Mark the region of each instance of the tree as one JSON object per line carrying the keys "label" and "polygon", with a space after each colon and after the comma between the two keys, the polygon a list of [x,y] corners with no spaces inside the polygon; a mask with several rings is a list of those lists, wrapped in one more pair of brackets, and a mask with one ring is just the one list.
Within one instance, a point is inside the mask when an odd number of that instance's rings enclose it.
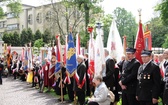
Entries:
{"label": "tree", "polygon": [[19,35],[15,30],[14,34],[13,32],[11,38],[12,38],[11,42],[12,40],[11,45],[14,46],[20,46],[20,36]]}
{"label": "tree", "polygon": [[20,35],[21,46],[23,46],[28,43],[29,43],[28,38],[28,37],[26,29],[23,29]]}
{"label": "tree", "polygon": [[31,28],[29,28],[27,29],[27,33],[28,41],[27,39],[28,42],[26,43],[30,43],[31,41],[33,47],[34,42],[33,39],[34,36],[32,32]]}
{"label": "tree", "polygon": [[160,16],[163,24],[166,25],[168,25],[168,14],[167,16],[168,12],[167,9],[168,11],[168,0],[162,0],[161,3],[156,6],[155,10],[160,12]]}
{"label": "tree", "polygon": [[47,28],[42,35],[43,41],[45,44],[49,44],[49,43],[51,39],[51,33]]}
{"label": "tree", "polygon": [[6,31],[3,35],[2,40],[3,40],[5,44],[6,42],[9,46],[11,39],[10,41],[10,37],[8,33]]}
{"label": "tree", "polygon": [[154,17],[156,18],[152,18],[149,22],[150,23],[149,28],[151,30],[152,38],[152,47],[162,47],[163,43],[164,43],[164,39],[166,39],[166,36],[164,35],[168,34],[168,27],[164,26],[161,21],[159,17]]}
{"label": "tree", "polygon": [[110,14],[105,15],[102,19],[102,21],[104,25],[103,29],[104,31],[104,45],[106,48],[107,44],[106,46],[107,42],[110,29],[110,26],[112,22],[112,15]]}
{"label": "tree", "polygon": [[34,47],[37,47],[38,51],[37,52],[38,55],[40,51],[40,47],[44,46],[44,43],[42,37],[41,39],[37,39],[34,43]]}
{"label": "tree", "polygon": [[35,41],[42,38],[42,34],[41,34],[40,30],[37,30],[34,35],[34,41]]}
{"label": "tree", "polygon": [[135,43],[134,38],[135,37],[137,33],[138,25],[136,23],[135,18],[132,14],[131,12],[127,12],[124,8],[117,7],[114,11],[115,16],[116,20],[116,23],[121,37],[123,37],[125,34],[127,37],[127,43],[129,47],[134,47],[134,41]]}
{"label": "tree", "polygon": [[167,35],[166,33],[165,38],[166,36],[165,41],[162,46],[164,48],[168,48],[168,33]]}
{"label": "tree", "polygon": [[7,5],[7,7],[9,7],[11,11],[12,12],[16,14],[15,16],[17,17],[20,12],[22,11],[22,7],[21,0],[0,0],[0,18],[1,18],[5,15],[6,15],[3,11],[2,6]]}
{"label": "tree", "polygon": [[34,42],[33,41],[33,34],[31,28],[26,29],[28,30],[24,29],[23,29],[20,35],[21,46],[23,46],[28,43],[32,42],[32,47]]}

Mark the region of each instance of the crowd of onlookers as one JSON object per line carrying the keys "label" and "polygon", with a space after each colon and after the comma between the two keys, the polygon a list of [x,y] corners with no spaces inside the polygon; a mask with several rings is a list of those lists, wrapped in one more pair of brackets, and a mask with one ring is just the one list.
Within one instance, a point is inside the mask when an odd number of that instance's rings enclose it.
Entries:
{"label": "crowd of onlookers", "polygon": [[[117,105],[120,99],[122,99],[122,105],[158,105],[159,97],[163,100],[163,105],[168,105],[167,98],[168,100],[168,48],[161,54],[153,54],[152,51],[147,50],[143,50],[141,53],[142,62],[138,61],[135,56],[136,49],[130,48],[126,48],[126,55],[123,55],[120,62],[118,62],[110,57],[108,50],[104,49],[105,55],[105,64],[101,65],[102,69],[100,75],[96,75],[91,81],[90,77],[91,77],[88,73],[89,64],[88,61],[88,54],[82,55],[77,55],[77,60],[78,64],[77,69],[73,77],[68,76],[68,75],[64,62],[61,63],[60,68],[60,72],[55,73],[56,57],[51,57],[51,61],[46,58],[44,59],[45,61],[44,65],[37,59],[33,60],[32,67],[28,66],[28,68],[22,65],[26,62],[16,59],[10,61],[10,67],[1,57],[0,62],[0,84],[2,84],[2,75],[5,77],[9,76],[13,76],[13,79],[20,79],[21,81],[25,81],[29,83],[33,87],[38,88],[40,93],[52,91],[50,89],[54,89],[55,93],[61,97],[57,101],[65,101],[64,95],[68,94],[69,100],[65,100],[69,103],[76,101],[75,97],[79,97],[77,103],[81,105],[87,104],[90,105]],[[109,91],[113,92],[115,96],[115,100],[111,102],[111,98],[109,94]],[[85,98],[87,96],[89,97],[86,101]],[[44,91],[44,89],[45,88],[48,90]],[[121,92],[123,94],[118,94]]]}

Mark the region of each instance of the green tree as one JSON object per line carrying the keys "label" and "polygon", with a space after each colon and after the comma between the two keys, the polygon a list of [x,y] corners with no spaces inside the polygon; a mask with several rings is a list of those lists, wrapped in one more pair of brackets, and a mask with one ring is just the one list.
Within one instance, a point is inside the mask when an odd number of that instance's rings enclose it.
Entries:
{"label": "green tree", "polygon": [[42,35],[43,41],[46,45],[47,44],[50,42],[51,38],[51,33],[47,28]]}
{"label": "green tree", "polygon": [[35,41],[42,38],[42,34],[41,34],[40,30],[37,30],[34,35],[34,41]]}
{"label": "green tree", "polygon": [[1,18],[6,14],[2,11],[2,7],[3,5],[7,5],[7,7],[9,7],[11,11],[12,12],[16,14],[15,16],[17,17],[20,12],[22,11],[22,7],[21,0],[0,0],[0,18]]}
{"label": "green tree", "polygon": [[160,12],[160,16],[163,24],[166,25],[168,25],[168,14],[167,16],[168,12],[168,0],[161,0],[161,3],[156,6],[155,9],[155,10]]}
{"label": "green tree", "polygon": [[102,19],[102,21],[104,25],[103,29],[104,31],[104,46],[106,47],[107,46],[107,42],[110,29],[110,26],[112,22],[112,15],[110,14],[105,15]]}
{"label": "green tree", "polygon": [[166,34],[165,37],[166,37],[164,42],[162,46],[164,48],[168,48],[168,34]]}
{"label": "green tree", "polygon": [[28,38],[27,43],[30,43],[31,41],[33,47],[34,42],[33,39],[34,36],[32,31],[31,28],[28,28],[27,31],[27,36]]}
{"label": "green tree", "polygon": [[127,43],[129,47],[133,47],[134,45],[134,41],[135,43],[134,39],[137,33],[138,26],[135,20],[135,18],[132,14],[132,13],[127,11],[123,8],[117,7],[114,11],[115,16],[116,20],[116,23],[121,37],[123,37],[125,34],[127,37]]}
{"label": "green tree", "polygon": [[12,36],[13,36],[13,40],[14,40],[12,44],[14,46],[20,46],[20,35],[15,31]]}
{"label": "green tree", "polygon": [[149,29],[151,30],[152,38],[152,47],[162,47],[163,43],[164,43],[164,39],[166,39],[165,34],[168,34],[168,27],[164,26],[161,21],[159,17],[154,17],[156,18],[152,18],[149,22],[150,22]]}
{"label": "green tree", "polygon": [[28,38],[28,37],[26,29],[23,29],[20,35],[21,46],[23,46],[28,43],[29,43]]}
{"label": "green tree", "polygon": [[5,44],[6,42],[9,46],[11,39],[10,41],[10,37],[8,33],[6,31],[3,35],[2,40],[3,40]]}
{"label": "green tree", "polygon": [[40,51],[40,47],[44,46],[44,43],[42,37],[41,39],[37,39],[34,43],[34,48],[35,46],[38,50],[37,53],[38,55]]}

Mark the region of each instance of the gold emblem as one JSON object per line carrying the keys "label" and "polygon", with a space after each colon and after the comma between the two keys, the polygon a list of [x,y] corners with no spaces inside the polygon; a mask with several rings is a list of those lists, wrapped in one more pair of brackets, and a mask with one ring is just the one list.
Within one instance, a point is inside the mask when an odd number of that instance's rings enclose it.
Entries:
{"label": "gold emblem", "polygon": [[69,48],[69,50],[67,52],[67,59],[70,60],[70,59],[75,53],[75,48]]}

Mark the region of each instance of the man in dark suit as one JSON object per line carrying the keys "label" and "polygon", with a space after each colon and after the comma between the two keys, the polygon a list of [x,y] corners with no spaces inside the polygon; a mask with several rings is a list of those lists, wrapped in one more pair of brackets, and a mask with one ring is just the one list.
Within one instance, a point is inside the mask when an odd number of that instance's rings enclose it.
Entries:
{"label": "man in dark suit", "polygon": [[119,82],[120,87],[121,85],[122,91],[122,105],[138,105],[138,101],[136,99],[136,89],[138,81],[137,80],[137,75],[138,69],[140,65],[139,61],[136,59],[134,54],[136,50],[137,49],[131,48],[127,48],[126,51],[126,56],[127,60],[124,61],[122,69],[124,69],[121,71],[123,71],[121,76],[121,80]]}
{"label": "man in dark suit", "polygon": [[89,96],[91,95],[91,93],[90,89],[91,91],[90,86],[90,80],[88,74],[88,54],[87,53],[83,56],[85,57],[84,61],[86,66],[86,95]]}
{"label": "man in dark suit", "polygon": [[86,75],[86,67],[84,63],[84,56],[82,55],[78,55],[77,57],[78,67],[77,65],[77,70],[74,77],[74,82],[73,89],[75,93],[76,91],[76,96],[78,97],[78,101],[80,105],[83,105],[85,102],[85,89]]}
{"label": "man in dark suit", "polygon": [[104,81],[108,89],[109,87],[111,91],[115,91],[116,88],[115,83],[115,73],[114,75],[115,69],[115,63],[113,59],[109,56],[109,52],[106,48],[104,51],[105,55],[105,68],[102,73],[103,77],[103,81]]}
{"label": "man in dark suit", "polygon": [[2,85],[2,75],[4,67],[5,66],[1,63],[4,61],[0,60],[0,85]]}
{"label": "man in dark suit", "polygon": [[162,67],[163,73],[162,77],[163,75],[163,82],[162,80],[163,88],[162,86],[163,90],[163,99],[162,97],[163,101],[164,104],[162,105],[168,105],[168,99],[167,101],[168,93],[168,49],[166,49],[163,53],[164,60],[163,65],[163,69]]}
{"label": "man in dark suit", "polygon": [[159,66],[154,63],[151,59],[151,55],[152,51],[144,50],[143,50],[141,54],[142,59],[143,63],[144,64],[140,66],[138,72],[138,77],[137,77],[139,81],[138,83],[136,95],[136,99],[140,102],[140,105],[158,105],[158,98],[160,94],[160,88],[161,78]]}

